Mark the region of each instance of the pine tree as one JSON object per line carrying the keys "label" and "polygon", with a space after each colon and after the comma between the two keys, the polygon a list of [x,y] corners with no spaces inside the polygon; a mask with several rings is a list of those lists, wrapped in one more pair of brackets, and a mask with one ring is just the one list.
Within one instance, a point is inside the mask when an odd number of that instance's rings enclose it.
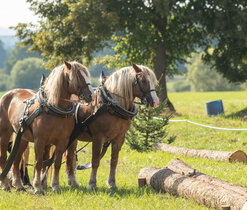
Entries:
{"label": "pine tree", "polygon": [[166,126],[170,117],[171,116],[165,116],[161,115],[165,110],[166,106],[165,102],[162,102],[159,107],[153,109],[149,109],[145,107],[141,106],[138,109],[138,113],[134,119],[133,118],[131,126],[130,128],[126,135],[127,142],[126,140],[126,142],[129,147],[140,152],[148,151],[152,150],[152,147],[154,143],[161,142],[167,142],[166,138],[168,133],[167,132]]}

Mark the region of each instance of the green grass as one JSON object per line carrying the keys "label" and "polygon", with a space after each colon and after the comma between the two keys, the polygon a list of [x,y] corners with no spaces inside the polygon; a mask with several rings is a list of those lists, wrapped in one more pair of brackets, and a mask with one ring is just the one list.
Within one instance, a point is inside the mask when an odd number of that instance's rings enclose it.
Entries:
{"label": "green grass", "polygon": [[[137,179],[140,169],[147,166],[165,167],[169,161],[175,158],[180,158],[197,170],[223,180],[242,185],[247,187],[246,179],[247,175],[246,165],[241,163],[235,163],[219,162],[200,158],[186,157],[182,155],[178,155],[170,154],[159,151],[154,151],[147,153],[140,153],[129,150],[126,143],[120,153],[116,179],[119,189],[116,191],[111,191],[106,188],[106,181],[109,171],[110,150],[102,160],[98,172],[98,190],[94,192],[87,189],[87,186],[91,170],[77,171],[77,178],[82,187],[75,189],[67,188],[64,165],[62,165],[60,176],[60,184],[62,188],[62,195],[55,195],[50,188],[46,192],[46,196],[36,196],[26,192],[15,192],[13,189],[11,193],[0,191],[0,209],[14,209],[12,208],[24,209],[121,209],[209,209],[207,207],[199,205],[192,200],[172,196],[166,193],[159,193],[149,188],[145,188],[139,189]],[[241,120],[245,113],[243,110],[247,107],[247,99],[245,92],[209,92],[207,93],[171,93],[169,96],[175,107],[178,113],[174,118],[179,119],[187,119],[201,123],[214,126],[236,128],[247,128],[247,122]],[[176,138],[172,145],[194,148],[222,150],[235,150],[240,149],[247,152],[247,142],[246,137],[247,131],[219,131],[201,127],[183,122],[172,122],[168,125],[169,135],[175,135]],[[205,109],[205,101],[222,99],[225,110],[225,116],[207,117]],[[90,162],[91,156],[91,149],[89,145],[84,151],[79,154],[79,164]],[[33,163],[33,151],[32,150],[31,161]],[[32,167],[29,172],[32,174]]]}

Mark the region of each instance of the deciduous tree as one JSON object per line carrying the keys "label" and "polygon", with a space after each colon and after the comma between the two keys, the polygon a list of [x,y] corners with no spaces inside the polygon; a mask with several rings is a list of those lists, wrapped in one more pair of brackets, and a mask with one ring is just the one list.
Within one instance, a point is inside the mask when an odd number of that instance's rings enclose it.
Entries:
{"label": "deciduous tree", "polygon": [[[55,65],[64,58],[69,60],[83,57],[89,61],[92,59],[92,53],[103,48],[109,44],[109,40],[114,40],[116,45],[114,57],[110,56],[106,57],[104,61],[119,65],[128,65],[132,62],[147,64],[153,68],[160,82],[161,91],[160,96],[162,101],[167,99],[166,80],[166,75],[176,73],[176,67],[178,63],[185,62],[185,58],[199,48],[205,51],[214,44],[215,50],[213,54],[206,54],[205,61],[209,62],[215,66],[217,70],[230,80],[235,81],[243,81],[247,79],[245,59],[247,52],[246,42],[247,28],[246,14],[247,2],[243,0],[224,0],[220,1],[196,0],[115,0],[56,0],[50,1],[27,0],[36,14],[40,16],[40,21],[37,27],[30,24],[20,24],[16,27],[19,37],[25,45],[30,44],[33,51],[37,50],[49,61],[47,65]],[[174,108],[168,99],[169,108]]]}

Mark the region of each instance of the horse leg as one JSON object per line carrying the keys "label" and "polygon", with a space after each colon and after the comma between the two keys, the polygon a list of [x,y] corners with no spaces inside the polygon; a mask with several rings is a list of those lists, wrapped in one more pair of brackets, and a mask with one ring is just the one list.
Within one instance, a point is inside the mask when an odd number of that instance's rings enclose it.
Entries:
{"label": "horse leg", "polygon": [[93,190],[97,189],[97,185],[96,182],[97,182],[96,178],[97,174],[97,170],[99,166],[100,160],[100,151],[101,153],[103,139],[99,141],[98,141],[95,139],[92,144],[92,167],[91,174],[89,182],[89,186],[87,187],[91,190]]}
{"label": "horse leg", "polygon": [[[46,145],[45,148],[43,156],[43,161],[48,160],[50,157],[51,145]],[[45,175],[45,176],[42,181],[42,185],[43,189],[47,189],[48,188],[47,183],[47,176],[48,174]],[[43,167],[42,170],[42,178],[45,172],[46,173],[46,167]]]}
{"label": "horse leg", "polygon": [[123,137],[123,141],[122,138],[112,142],[111,153],[111,158],[110,169],[110,173],[107,181],[108,187],[108,188],[113,189],[117,189],[117,187],[115,177],[116,170],[118,162],[119,152],[120,151],[122,146],[124,142],[124,138]]}
{"label": "horse leg", "polygon": [[31,183],[30,182],[28,171],[28,166],[27,168],[29,161],[29,155],[30,151],[29,146],[28,144],[27,147],[24,152],[24,158],[22,159],[23,163],[22,166],[24,166],[23,169],[23,173],[21,177],[23,185],[26,186],[32,187]]}
{"label": "horse leg", "polygon": [[25,190],[21,182],[20,166],[20,161],[21,163],[22,156],[28,145],[28,142],[24,140],[21,140],[20,145],[18,149],[17,155],[13,163],[12,168],[12,184],[18,191]]}
{"label": "horse leg", "polygon": [[66,163],[66,173],[67,177],[68,185],[72,187],[78,187],[80,186],[77,181],[76,178],[75,174],[76,162],[75,154],[74,154],[76,150],[77,145],[77,141],[75,141],[67,150],[65,155]]}
{"label": "horse leg", "polygon": [[36,139],[34,146],[35,154],[35,172],[34,176],[33,185],[35,193],[36,194],[40,194],[44,195],[43,186],[42,188],[41,181],[41,171],[43,167],[43,157],[44,145],[42,139]]}
{"label": "horse leg", "polygon": [[61,194],[61,189],[59,185],[59,169],[60,171],[62,157],[65,149],[63,150],[59,149],[56,147],[55,153],[55,157],[54,170],[53,177],[51,185],[53,189],[54,192],[60,194]]}
{"label": "horse leg", "polygon": [[[0,168],[2,172],[6,164],[7,156],[7,151],[10,138],[12,134],[12,131],[10,129],[4,128],[5,129],[0,129]],[[4,190],[9,191],[10,189],[8,182],[8,180],[7,176],[2,180],[0,182],[1,186]]]}

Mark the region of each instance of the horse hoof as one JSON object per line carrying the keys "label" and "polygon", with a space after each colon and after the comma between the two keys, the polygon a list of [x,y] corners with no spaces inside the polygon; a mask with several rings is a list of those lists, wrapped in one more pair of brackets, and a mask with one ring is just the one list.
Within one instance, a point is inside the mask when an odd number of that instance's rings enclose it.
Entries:
{"label": "horse hoof", "polygon": [[114,183],[107,183],[108,187],[108,189],[113,190],[117,190],[118,188],[116,184]]}
{"label": "horse hoof", "polygon": [[53,186],[53,190],[55,194],[61,194],[61,188],[59,186],[55,186],[54,188]]}
{"label": "horse hoof", "polygon": [[45,195],[43,191],[41,190],[35,190],[35,195]]}
{"label": "horse hoof", "polygon": [[23,187],[18,188],[17,189],[16,188],[17,192],[21,192],[21,191],[25,192],[27,190]]}
{"label": "horse hoof", "polygon": [[12,189],[8,186],[9,187],[3,187],[2,189],[7,192],[10,192],[11,190]]}
{"label": "horse hoof", "polygon": [[71,183],[69,183],[69,186],[72,188],[79,188],[81,185],[79,183],[75,182]]}
{"label": "horse hoof", "polygon": [[91,190],[97,190],[98,188],[96,184],[89,184],[88,189]]}

